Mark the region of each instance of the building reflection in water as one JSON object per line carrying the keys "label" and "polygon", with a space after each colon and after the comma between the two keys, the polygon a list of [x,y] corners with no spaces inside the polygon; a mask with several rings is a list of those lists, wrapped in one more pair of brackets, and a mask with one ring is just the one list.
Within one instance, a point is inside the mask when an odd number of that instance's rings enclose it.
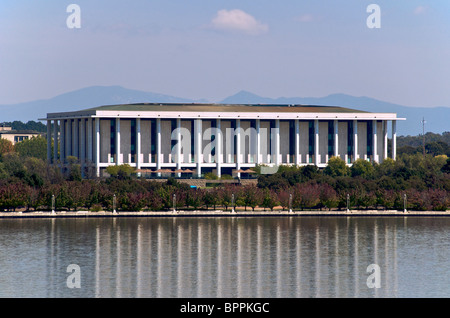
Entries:
{"label": "building reflection in water", "polygon": [[[5,219],[0,221],[0,297],[221,297],[226,298],[249,297],[450,297],[450,291],[450,219],[431,217],[379,218],[359,217],[201,218],[118,218],[34,219]],[[81,270],[81,289],[69,289],[66,283],[69,274],[65,269],[71,264],[78,264]],[[379,265],[381,272],[381,288],[368,288],[367,279],[371,273],[366,271],[370,263]]]}
{"label": "building reflection in water", "polygon": [[[128,220],[119,218],[111,222],[104,221],[95,228],[95,297],[103,297],[373,297],[397,297],[397,249],[396,224],[373,219],[331,218],[291,218],[167,218]],[[381,289],[368,289],[366,282],[369,275],[366,271],[367,266],[374,263],[381,267]]]}

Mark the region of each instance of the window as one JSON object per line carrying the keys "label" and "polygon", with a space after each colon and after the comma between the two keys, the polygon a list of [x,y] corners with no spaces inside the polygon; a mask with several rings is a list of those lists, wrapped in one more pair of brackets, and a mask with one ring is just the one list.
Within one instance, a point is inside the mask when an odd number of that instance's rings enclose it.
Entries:
{"label": "window", "polygon": [[353,155],[353,146],[354,142],[353,129],[353,123],[352,121],[348,121],[348,127],[347,142],[348,148],[347,153],[349,157]]}
{"label": "window", "polygon": [[14,141],[15,143],[20,142],[24,140],[27,140],[28,138],[28,136],[14,136]]}
{"label": "window", "polygon": [[111,119],[110,122],[110,148],[111,158],[111,162],[115,162],[114,159],[115,159],[116,151],[116,119]]}
{"label": "window", "polygon": [[334,147],[334,123],[333,121],[329,121],[328,124],[328,153],[329,157],[333,156],[335,154],[333,153]]}
{"label": "window", "polygon": [[136,119],[131,119],[130,128],[131,144],[130,142],[131,161],[133,163],[135,162],[136,148],[136,138],[137,132],[136,123]]}
{"label": "window", "polygon": [[314,138],[315,132],[314,121],[309,121],[309,155],[314,155]]}
{"label": "window", "polygon": [[373,155],[373,121],[367,121],[367,155],[368,157]]}

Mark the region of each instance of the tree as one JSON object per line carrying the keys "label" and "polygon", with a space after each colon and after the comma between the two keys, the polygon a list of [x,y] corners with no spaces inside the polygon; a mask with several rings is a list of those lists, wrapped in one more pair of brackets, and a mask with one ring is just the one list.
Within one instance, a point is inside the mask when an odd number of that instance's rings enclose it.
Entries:
{"label": "tree", "polygon": [[125,179],[130,178],[131,174],[136,170],[128,164],[123,164],[121,165],[117,165],[109,166],[105,169],[111,177],[114,177],[120,179]]}
{"label": "tree", "polygon": [[4,154],[9,153],[14,151],[14,146],[11,141],[10,141],[6,139],[0,138],[0,160]]}
{"label": "tree", "polygon": [[434,156],[441,155],[445,155],[449,153],[450,151],[450,146],[446,143],[442,141],[435,141],[425,144],[425,148],[426,152]]}
{"label": "tree", "polygon": [[247,206],[251,207],[253,212],[255,210],[256,206],[260,205],[262,201],[262,192],[260,188],[252,186],[246,186],[244,189],[244,196],[245,206]]}
{"label": "tree", "polygon": [[326,184],[320,184],[319,186],[319,190],[320,192],[319,197],[320,205],[329,209],[330,210],[337,207],[338,205],[338,197],[336,192],[330,185]]}
{"label": "tree", "polygon": [[356,160],[355,161],[351,168],[351,173],[352,177],[360,176],[364,178],[369,178],[373,176],[374,170],[374,166],[368,161],[360,158]]}
{"label": "tree", "polygon": [[204,193],[202,189],[189,189],[186,194],[187,195],[186,200],[186,205],[188,206],[192,206],[196,211],[203,203],[203,201]]}
{"label": "tree", "polygon": [[447,158],[446,164],[441,168],[441,171],[444,173],[450,173],[450,158]]}
{"label": "tree", "polygon": [[17,153],[22,157],[33,157],[38,158],[42,160],[46,160],[47,156],[47,141],[45,137],[40,136],[36,136],[29,139],[26,139],[20,142],[16,143],[14,147]]}
{"label": "tree", "polygon": [[27,173],[27,172],[21,159],[17,153],[13,152],[8,152],[10,153],[5,153],[2,157],[4,168],[9,174],[11,176],[18,177],[16,178],[22,179],[26,177]]}
{"label": "tree", "polygon": [[329,160],[327,165],[324,170],[324,173],[332,177],[341,176],[345,176],[349,175],[349,169],[346,164],[344,160],[339,157],[331,157]]}
{"label": "tree", "polygon": [[273,208],[279,204],[278,202],[278,198],[276,193],[274,190],[266,189],[265,188],[263,196],[262,205],[265,208],[269,208],[272,212],[273,210]]}
{"label": "tree", "polygon": [[320,200],[319,194],[320,196],[319,186],[316,184],[306,183],[304,184],[299,184],[294,187],[294,197],[293,201],[296,208],[301,208],[302,211],[306,208],[314,208],[319,204]]}
{"label": "tree", "polygon": [[290,199],[291,195],[292,195],[290,190],[282,189],[283,190],[279,190],[278,193],[277,200],[284,210],[288,210],[289,208]]}

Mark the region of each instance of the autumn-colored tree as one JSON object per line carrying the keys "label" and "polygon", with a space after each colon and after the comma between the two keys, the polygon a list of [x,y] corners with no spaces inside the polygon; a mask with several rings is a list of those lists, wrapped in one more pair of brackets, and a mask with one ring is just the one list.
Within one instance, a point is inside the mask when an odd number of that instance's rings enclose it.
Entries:
{"label": "autumn-colored tree", "polygon": [[6,139],[0,138],[0,159],[1,159],[3,155],[7,153],[14,152],[14,146],[11,141],[10,141]]}

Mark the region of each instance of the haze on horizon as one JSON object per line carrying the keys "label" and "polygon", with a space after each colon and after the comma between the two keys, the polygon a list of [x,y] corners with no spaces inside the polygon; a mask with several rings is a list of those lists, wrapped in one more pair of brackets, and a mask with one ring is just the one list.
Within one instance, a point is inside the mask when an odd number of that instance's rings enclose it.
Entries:
{"label": "haze on horizon", "polygon": [[[333,1],[259,1],[241,0],[215,1],[199,0],[183,1],[143,0],[123,1],[115,0],[31,1],[3,0],[0,4],[0,104],[10,104],[49,98],[84,87],[119,85],[127,88],[193,99],[205,99],[214,103],[243,90],[265,97],[321,97],[337,93],[369,97],[406,106],[450,106],[450,4],[449,0],[421,1],[417,0]],[[367,5],[376,3],[381,9],[381,28],[367,27]],[[65,10],[71,2],[81,7],[80,28],[68,28],[66,21],[70,14]]]}

